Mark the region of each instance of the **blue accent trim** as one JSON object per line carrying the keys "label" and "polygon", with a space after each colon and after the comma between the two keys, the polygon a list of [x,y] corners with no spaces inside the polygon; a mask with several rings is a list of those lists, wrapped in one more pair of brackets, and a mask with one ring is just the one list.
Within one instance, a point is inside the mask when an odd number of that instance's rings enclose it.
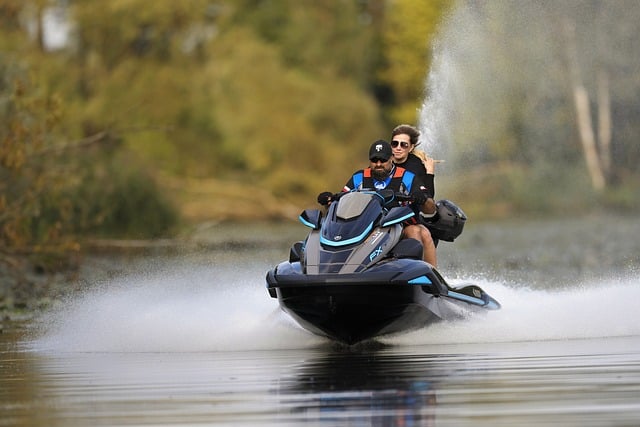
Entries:
{"label": "blue accent trim", "polygon": [[408,192],[412,191],[411,190],[413,180],[415,176],[415,174],[407,170],[403,175],[402,180],[403,183]]}
{"label": "blue accent trim", "polygon": [[359,172],[355,174],[352,177],[354,188],[350,190],[357,190],[362,185],[363,181],[363,172]]}
{"label": "blue accent trim", "polygon": [[302,216],[299,216],[298,218],[301,223],[306,226],[310,228],[315,229],[316,227],[316,225],[311,223],[310,222],[303,219]]}
{"label": "blue accent trim", "polygon": [[402,222],[414,216],[416,214],[412,213],[401,217],[382,224],[382,227],[384,227]]}
{"label": "blue accent trim", "polygon": [[325,245],[337,247],[340,246],[344,246],[359,242],[368,234],[369,234],[373,227],[373,221],[360,235],[348,240],[340,241],[332,241],[325,238],[321,234],[320,238],[320,242]]}
{"label": "blue accent trim", "polygon": [[491,301],[487,304],[487,308],[492,309],[498,309],[499,307],[500,306],[495,303],[496,302]]}
{"label": "blue accent trim", "polygon": [[411,284],[419,285],[432,284],[432,282],[428,277],[423,275],[424,276],[422,276],[409,280],[408,283]]}
{"label": "blue accent trim", "polygon": [[384,202],[384,197],[381,195],[376,191],[359,191],[364,194],[368,194],[374,196],[376,196]]}
{"label": "blue accent trim", "polygon": [[483,306],[486,304],[484,300],[466,295],[459,293],[451,291],[448,291],[447,296],[463,301],[478,305]]}

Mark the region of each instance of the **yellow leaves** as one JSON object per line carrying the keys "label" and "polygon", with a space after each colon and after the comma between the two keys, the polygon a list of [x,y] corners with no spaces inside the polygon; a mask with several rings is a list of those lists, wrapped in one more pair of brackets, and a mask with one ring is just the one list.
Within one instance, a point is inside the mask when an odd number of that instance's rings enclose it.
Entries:
{"label": "yellow leaves", "polygon": [[63,111],[62,106],[63,102],[60,94],[56,93],[47,98],[46,101],[45,112],[46,110],[45,123],[45,129],[50,130],[59,123],[63,113],[61,112]]}
{"label": "yellow leaves", "polygon": [[[56,155],[49,150],[51,143],[51,132],[57,124],[62,113],[62,101],[60,97],[41,95],[38,86],[16,67],[0,75],[0,79],[5,87],[13,88],[11,94],[4,98],[3,109],[0,110],[0,119],[4,125],[0,129],[0,245],[15,251],[33,250],[39,231],[35,225],[43,214],[43,200],[58,184],[59,168],[50,167]],[[55,225],[51,230],[45,230],[43,235],[50,240],[60,238],[59,226]]]}
{"label": "yellow leaves", "polygon": [[23,165],[25,161],[24,149],[22,144],[17,143],[15,139],[8,137],[3,140],[0,150],[0,165],[8,170],[13,171],[19,170]]}
{"label": "yellow leaves", "polygon": [[449,0],[397,0],[391,3],[383,34],[383,38],[385,46],[384,52],[387,59],[387,68],[381,71],[381,79],[393,88],[397,102],[399,111],[395,115],[396,122],[414,122],[419,108],[424,97],[424,87],[430,64],[430,50],[432,41],[437,29],[437,25],[453,2]]}
{"label": "yellow leaves", "polygon": [[4,125],[0,132],[0,165],[10,171],[16,172],[22,169],[32,156],[40,154],[43,148],[47,132],[55,126],[61,114],[61,99],[56,96],[45,98],[32,94],[34,90],[25,78],[16,78],[10,82],[13,86],[13,92],[6,102],[6,107],[4,114],[0,113]]}
{"label": "yellow leaves", "polygon": [[[233,30],[213,43],[213,55],[224,58],[224,62],[212,60],[207,67],[208,86],[216,105],[215,113],[220,132],[219,142],[226,158],[237,157],[250,176],[259,177],[278,193],[295,192],[317,187],[317,176],[321,176],[325,187],[341,186],[356,166],[366,161],[366,150],[370,142],[387,133],[380,128],[378,108],[373,99],[364,96],[353,80],[334,77],[319,79],[317,75],[288,67],[273,45],[266,44],[247,31]],[[291,183],[284,185],[287,176],[291,179]]]}

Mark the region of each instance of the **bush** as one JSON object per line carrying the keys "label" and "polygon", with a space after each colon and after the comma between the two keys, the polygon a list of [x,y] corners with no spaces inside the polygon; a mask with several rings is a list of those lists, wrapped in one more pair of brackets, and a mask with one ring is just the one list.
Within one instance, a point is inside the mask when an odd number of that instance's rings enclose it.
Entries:
{"label": "bush", "polygon": [[105,237],[132,238],[155,238],[170,235],[179,220],[179,216],[174,206],[150,176],[141,169],[133,168],[123,169],[117,161],[111,163],[108,169],[92,171],[69,197],[73,212],[73,222],[76,226],[74,233]]}
{"label": "bush", "polygon": [[116,177],[115,185],[109,193],[104,195],[104,202],[106,209],[103,225],[98,231],[102,234],[115,235],[123,237],[150,238],[155,238],[168,235],[177,222],[178,218],[176,211],[148,175],[128,173],[122,176]]}

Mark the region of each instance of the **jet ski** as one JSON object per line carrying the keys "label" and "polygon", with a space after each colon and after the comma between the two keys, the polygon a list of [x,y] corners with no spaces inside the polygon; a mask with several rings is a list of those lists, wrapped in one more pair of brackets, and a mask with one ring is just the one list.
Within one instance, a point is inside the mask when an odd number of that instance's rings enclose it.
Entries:
{"label": "jet ski", "polygon": [[[389,190],[371,191],[366,190],[335,194],[325,216],[320,209],[306,209],[300,215],[298,220],[311,229],[305,240],[294,243],[290,250],[289,260],[282,262],[266,273],[266,285],[270,296],[277,299],[281,308],[306,330],[344,344],[350,345],[392,334],[396,334],[425,327],[438,321],[460,319],[472,313],[499,309],[501,304],[476,285],[451,287],[433,266],[422,260],[423,248],[418,240],[402,237],[403,223],[416,215],[410,205],[412,198]],[[439,201],[434,234],[451,242],[460,231],[466,218],[460,209],[451,202]],[[458,230],[451,231],[451,225],[458,225]],[[400,206],[386,207],[400,202]]]}

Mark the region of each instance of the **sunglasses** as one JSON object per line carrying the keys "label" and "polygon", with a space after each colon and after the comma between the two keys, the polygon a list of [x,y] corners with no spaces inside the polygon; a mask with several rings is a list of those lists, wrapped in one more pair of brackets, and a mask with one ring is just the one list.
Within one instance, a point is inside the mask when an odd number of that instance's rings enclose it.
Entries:
{"label": "sunglasses", "polygon": [[393,140],[391,142],[391,146],[394,148],[398,147],[398,145],[405,149],[409,147],[410,145],[410,143],[405,141],[401,141]]}
{"label": "sunglasses", "polygon": [[385,163],[390,159],[384,159],[376,157],[375,158],[371,158],[370,160],[372,163],[376,163],[381,162],[381,163]]}

